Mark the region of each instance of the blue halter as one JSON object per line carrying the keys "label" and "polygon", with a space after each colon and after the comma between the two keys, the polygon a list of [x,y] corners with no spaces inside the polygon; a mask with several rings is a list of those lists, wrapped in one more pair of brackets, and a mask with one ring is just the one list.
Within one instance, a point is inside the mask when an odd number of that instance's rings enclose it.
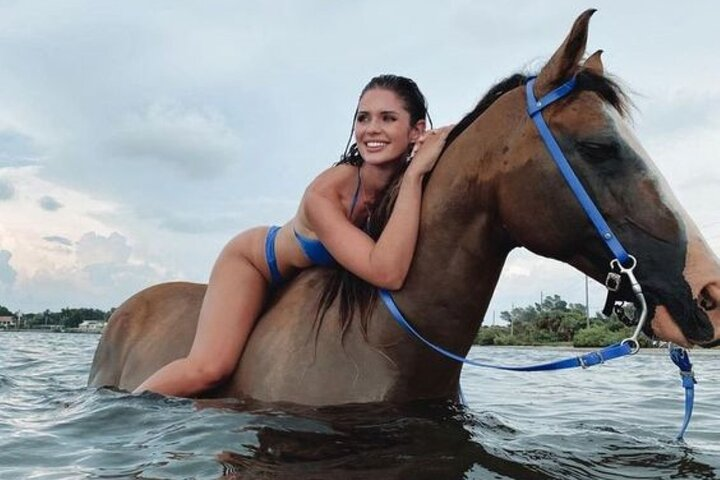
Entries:
{"label": "blue halter", "polygon": [[[442,355],[455,361],[481,367],[515,371],[542,371],[557,370],[578,367],[587,368],[615,358],[619,358],[637,353],[639,346],[637,339],[646,320],[647,306],[641,287],[634,275],[633,271],[637,264],[635,258],[629,255],[611,229],[574,172],[542,116],[543,109],[566,96],[574,89],[576,82],[574,77],[538,100],[533,93],[536,78],[531,76],[526,85],[527,111],[534,123],[547,149],[567,183],[588,217],[614,257],[610,264],[611,271],[606,282],[609,290],[617,290],[621,273],[629,279],[633,291],[641,307],[640,317],[633,336],[618,343],[583,355],[531,366],[507,366],[495,365],[477,361],[450,352],[424,338],[405,318],[387,289],[379,289],[380,297],[394,318],[403,329],[429,347]],[[679,368],[685,390],[685,417],[680,431],[676,438],[681,441],[692,415],[695,381],[687,350],[680,347],[671,345],[670,356]],[[610,285],[610,280],[615,275],[614,286]],[[619,270],[620,274],[615,274],[612,270]]]}

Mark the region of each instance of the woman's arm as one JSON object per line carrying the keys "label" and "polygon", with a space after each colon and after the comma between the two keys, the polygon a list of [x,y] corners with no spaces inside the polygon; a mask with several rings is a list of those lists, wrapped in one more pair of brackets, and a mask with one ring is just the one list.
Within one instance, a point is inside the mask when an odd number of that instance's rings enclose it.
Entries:
{"label": "woman's arm", "polygon": [[417,242],[422,192],[422,181],[425,174],[431,170],[441,151],[450,128],[446,127],[433,134],[428,132],[417,144],[417,150],[402,179],[395,205],[389,219],[380,236],[376,242],[364,232],[352,224],[345,216],[345,212],[337,199],[332,199],[318,192],[310,192],[305,200],[307,216],[313,230],[336,260],[347,269],[361,278],[376,286],[393,290],[401,288],[407,275]]}

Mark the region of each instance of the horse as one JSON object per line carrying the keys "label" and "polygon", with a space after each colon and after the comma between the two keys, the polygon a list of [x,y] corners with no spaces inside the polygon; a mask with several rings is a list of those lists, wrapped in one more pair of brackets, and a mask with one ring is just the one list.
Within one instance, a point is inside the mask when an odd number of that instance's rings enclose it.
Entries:
{"label": "horse", "polygon": [[[398,306],[425,337],[462,356],[471,348],[509,251],[522,246],[535,253],[566,263],[603,283],[612,257],[553,163],[526,109],[524,89],[529,77],[518,73],[497,84],[453,129],[442,154],[424,187],[418,243],[404,287],[392,293]],[[585,53],[592,9],[577,17],[568,35],[539,72],[534,85],[536,99],[573,77],[577,79],[574,91],[542,112],[563,152],[618,238],[637,261],[636,275],[646,294],[648,309],[646,334],[683,345],[711,347],[720,344],[720,263],[679,203],[628,126],[628,101],[619,85],[605,74],[600,50],[589,56]],[[231,379],[206,395],[315,406],[373,402],[404,402],[426,399],[457,399],[461,366],[427,348],[397,325],[381,302],[369,302],[363,317],[340,321],[347,309],[341,297],[323,294],[338,270],[311,267],[274,294],[256,325]],[[132,390],[160,367],[189,353],[206,285],[183,282],[155,285],[130,297],[113,314],[95,352],[88,385]],[[328,300],[318,322],[321,300]],[[632,297],[621,289],[620,296]]]}

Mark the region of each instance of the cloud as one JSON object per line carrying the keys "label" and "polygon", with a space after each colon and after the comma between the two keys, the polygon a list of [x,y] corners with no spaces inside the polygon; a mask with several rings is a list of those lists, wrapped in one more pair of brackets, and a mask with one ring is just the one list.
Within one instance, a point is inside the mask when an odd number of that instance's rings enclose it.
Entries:
{"label": "cloud", "polygon": [[107,309],[118,306],[122,301],[145,287],[163,280],[162,274],[153,266],[146,264],[133,265],[129,264],[94,264],[80,269],[74,268],[66,268],[55,270],[40,270],[32,278],[26,279],[16,289],[11,308],[19,308],[25,311],[40,311],[45,309],[58,310],[65,307],[84,307],[93,306],[97,308]]}
{"label": "cloud", "polygon": [[47,237],[43,237],[43,239],[49,242],[53,243],[57,243],[66,246],[72,246],[73,242],[70,240],[64,237],[60,236],[45,236]]}
{"label": "cloud", "polygon": [[9,261],[12,255],[9,251],[5,250],[0,250],[0,284],[11,285],[13,284],[16,278],[17,274],[11,265],[10,267]]}
{"label": "cloud", "polygon": [[108,147],[111,153],[138,163],[158,162],[169,166],[190,178],[210,178],[222,176],[228,166],[238,160],[240,151],[240,140],[236,133],[227,126],[222,116],[208,111],[188,109],[176,104],[155,104],[141,114],[134,114],[127,117],[117,134],[109,140]]}
{"label": "cloud", "polygon": [[[29,311],[49,309],[58,309],[69,306],[96,306],[100,308],[109,308],[117,305],[124,299],[150,285],[168,280],[168,274],[166,269],[146,260],[135,257],[126,237],[116,232],[105,236],[92,231],[84,233],[76,243],[62,236],[54,236],[44,237],[45,241],[64,246],[72,246],[71,253],[68,257],[69,262],[63,264],[48,262],[30,274],[20,275],[13,286],[11,299],[14,307]],[[2,258],[0,254],[0,277],[2,274]]]}
{"label": "cloud", "polygon": [[63,207],[63,205],[51,196],[46,196],[42,197],[39,201],[39,203],[42,209],[48,211],[56,211]]}
{"label": "cloud", "polygon": [[173,232],[185,234],[193,234],[215,232],[228,232],[237,229],[237,225],[240,223],[238,219],[239,215],[219,215],[215,216],[191,215],[180,215],[170,214],[162,219],[159,227]]}
{"label": "cloud", "polygon": [[77,256],[79,264],[85,266],[91,266],[97,264],[122,264],[128,261],[132,250],[127,243],[127,239],[117,232],[113,232],[110,236],[106,237],[99,235],[94,232],[89,232],[84,234],[77,243]]}
{"label": "cloud", "polygon": [[13,185],[6,181],[0,179],[0,201],[7,200],[13,198],[15,191]]}
{"label": "cloud", "polygon": [[37,148],[32,138],[12,128],[2,128],[0,125],[0,167],[11,167],[24,166],[36,163],[35,159],[38,155]]}
{"label": "cloud", "polygon": [[643,103],[642,111],[642,125],[639,131],[657,137],[672,135],[684,135],[693,134],[696,130],[713,127],[719,117],[717,113],[720,108],[720,91],[711,92],[703,91],[681,90],[677,91],[669,90],[661,94],[657,93],[650,98],[635,99]]}
{"label": "cloud", "polygon": [[195,235],[221,233],[229,236],[242,230],[259,225],[265,225],[271,223],[282,223],[292,216],[297,206],[297,200],[278,197],[260,196],[233,200],[231,203],[220,201],[209,204],[200,213],[177,208],[172,209],[162,208],[156,209],[138,208],[136,214],[140,219],[153,221],[160,229],[175,233]]}

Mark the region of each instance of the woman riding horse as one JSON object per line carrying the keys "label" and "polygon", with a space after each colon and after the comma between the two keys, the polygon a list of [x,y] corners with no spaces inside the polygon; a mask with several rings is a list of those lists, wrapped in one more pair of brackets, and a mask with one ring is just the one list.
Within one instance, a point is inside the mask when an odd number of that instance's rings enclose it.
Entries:
{"label": "woman riding horse", "polygon": [[[426,338],[462,356],[470,349],[509,251],[519,246],[567,263],[599,281],[604,282],[611,256],[550,158],[528,113],[525,98],[526,75],[513,75],[493,88],[470,114],[455,127],[424,188],[417,245],[405,283],[393,296],[400,309]],[[621,242],[637,259],[636,275],[647,297],[650,323],[646,333],[684,345],[715,346],[720,340],[720,263],[672,195],[625,121],[625,99],[619,87],[605,76],[599,53],[583,61],[591,10],[578,17],[569,35],[537,76],[533,90],[537,99],[575,76],[575,90],[541,113],[573,168]],[[400,402],[423,398],[456,399],[461,367],[417,342],[393,322],[385,307],[363,293],[358,303],[348,302],[357,290],[357,281],[343,281],[332,296],[317,293],[334,282],[334,269],[308,268],[275,295],[254,328],[232,378],[210,395],[318,405],[378,401]],[[205,285],[174,283],[154,286],[127,300],[114,314],[98,346],[89,383],[133,390],[162,366],[186,355],[190,350]],[[342,325],[341,312],[356,311],[360,305],[361,316]]]}
{"label": "woman riding horse", "polygon": [[[427,114],[426,100],[413,80],[400,76],[383,75],[372,79],[362,91],[353,124],[356,141],[335,168],[330,168],[318,176],[306,190],[295,217],[282,226],[258,227],[239,234],[225,246],[214,266],[199,314],[197,329],[189,354],[164,366],[141,384],[134,392],[150,391],[174,396],[196,396],[219,385],[233,373],[249,335],[268,295],[299,270],[313,265],[332,266],[336,263],[379,288],[400,289],[407,274],[417,238],[423,178],[437,160],[449,129],[424,133]],[[395,208],[381,236],[376,241],[360,228],[367,220],[374,203],[400,170],[404,170]],[[415,157],[406,169],[407,159]]]}

